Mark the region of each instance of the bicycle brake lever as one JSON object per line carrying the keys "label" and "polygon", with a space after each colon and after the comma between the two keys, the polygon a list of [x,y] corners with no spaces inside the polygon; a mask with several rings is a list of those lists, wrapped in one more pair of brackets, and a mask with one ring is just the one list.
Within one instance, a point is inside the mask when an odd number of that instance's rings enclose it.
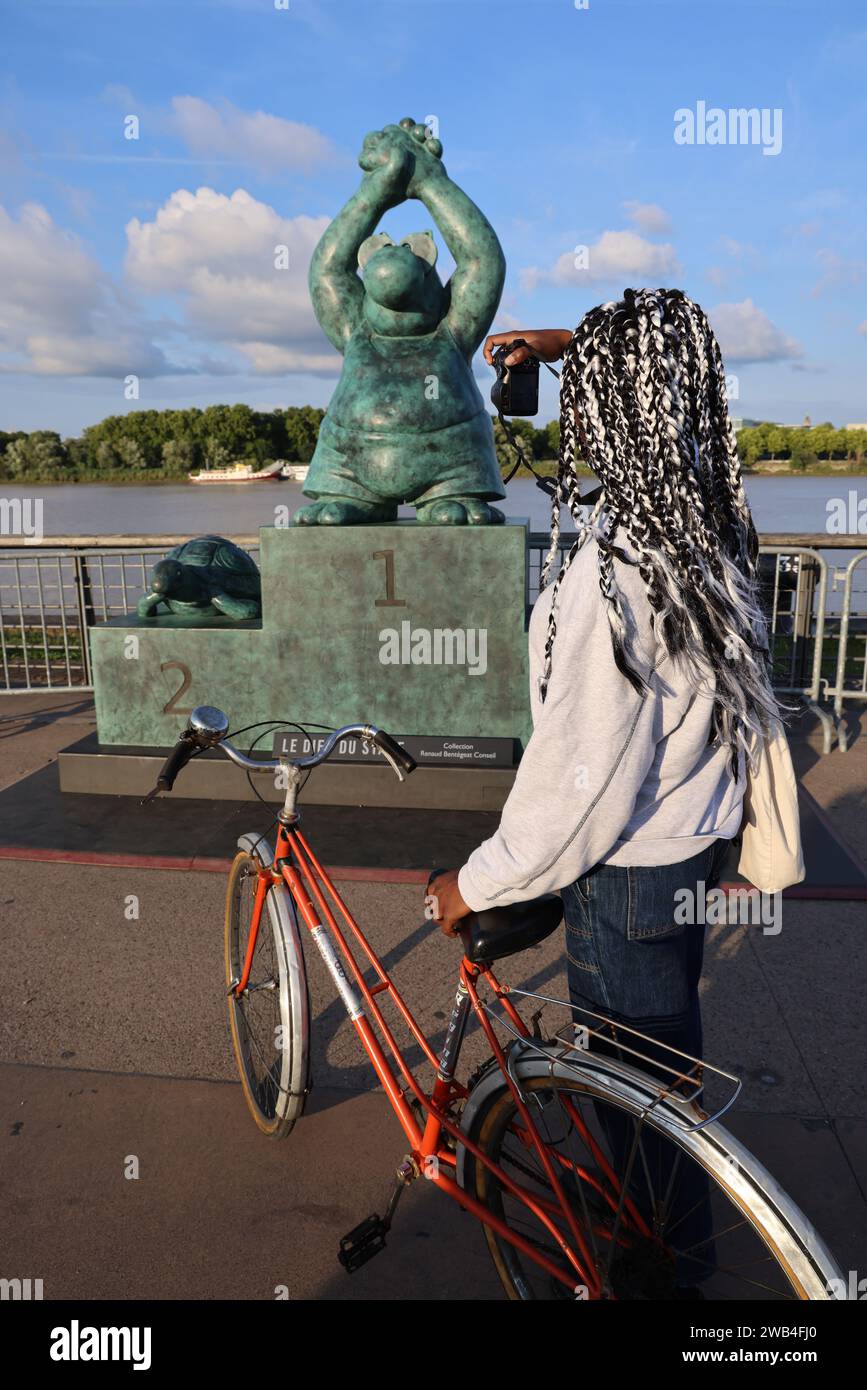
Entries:
{"label": "bicycle brake lever", "polygon": [[402,782],[406,779],[403,771],[386,749],[379,745],[372,737],[364,737],[363,742],[370,743],[379,751],[389,764],[397,776],[399,781]]}
{"label": "bicycle brake lever", "polygon": [[400,782],[406,780],[405,776],[402,770],[393,758],[385,749],[380,747],[379,750],[395,772]]}

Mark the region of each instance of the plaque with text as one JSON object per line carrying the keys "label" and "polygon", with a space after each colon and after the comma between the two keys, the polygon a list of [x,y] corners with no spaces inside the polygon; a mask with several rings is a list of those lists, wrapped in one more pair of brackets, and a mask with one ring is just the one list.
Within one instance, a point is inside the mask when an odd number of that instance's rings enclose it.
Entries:
{"label": "plaque with text", "polygon": [[[419,766],[438,766],[482,768],[487,767],[510,768],[516,766],[516,739],[504,738],[430,736],[395,736],[397,741],[415,759]],[[329,735],[323,733],[307,737],[295,730],[277,730],[274,736],[273,755],[291,760],[303,758],[319,751]],[[330,756],[329,761],[360,763],[382,760],[382,755],[376,745],[356,737],[347,737],[339,743]]]}

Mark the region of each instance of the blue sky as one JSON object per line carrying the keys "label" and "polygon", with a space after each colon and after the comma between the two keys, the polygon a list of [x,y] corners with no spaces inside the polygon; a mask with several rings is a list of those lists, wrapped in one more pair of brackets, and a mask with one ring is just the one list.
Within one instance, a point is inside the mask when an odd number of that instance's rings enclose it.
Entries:
{"label": "blue sky", "polygon": [[[847,0],[590,0],[586,10],[564,0],[285,0],[132,0],[0,0],[3,64],[0,92],[0,428],[54,428],[65,434],[124,409],[245,400],[258,408],[329,401],[339,363],[314,321],[306,289],[306,264],[321,231],[358,183],[357,155],[364,133],[407,115],[437,121],[447,169],[492,220],[507,253],[508,281],[495,327],[572,326],[591,305],[617,296],[626,285],[678,284],[709,310],[738,393],[732,413],[784,421],[867,422],[867,285],[865,143],[867,132],[867,6]],[[676,111],[709,108],[782,111],[780,152],[764,155],[761,144],[678,144],[674,137]],[[426,210],[410,203],[383,220],[392,235],[429,226]],[[555,383],[547,379],[541,419],[555,414]],[[289,246],[289,270],[274,268],[274,246]],[[139,399],[125,400],[124,379],[139,378]],[[138,140],[124,138],[129,116],[138,120]],[[479,358],[476,374],[487,389],[492,376]],[[579,247],[586,247],[586,269],[574,266]]]}

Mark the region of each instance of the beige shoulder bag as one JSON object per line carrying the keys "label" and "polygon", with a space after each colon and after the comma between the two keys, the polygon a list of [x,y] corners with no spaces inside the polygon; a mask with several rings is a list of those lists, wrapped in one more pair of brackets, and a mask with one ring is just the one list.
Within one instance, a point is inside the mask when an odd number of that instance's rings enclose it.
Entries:
{"label": "beige shoulder bag", "polygon": [[754,739],[747,765],[743,820],[741,828],[742,843],[738,869],[741,875],[763,892],[774,893],[800,882],[806,877],[801,841],[797,786],[789,748],[783,726],[777,721],[766,739]]}

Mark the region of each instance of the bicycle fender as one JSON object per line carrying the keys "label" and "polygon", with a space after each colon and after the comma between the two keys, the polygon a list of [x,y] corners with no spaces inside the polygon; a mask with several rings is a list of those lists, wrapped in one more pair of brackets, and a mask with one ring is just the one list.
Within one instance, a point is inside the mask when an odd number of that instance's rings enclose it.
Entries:
{"label": "bicycle fender", "polygon": [[[297,1035],[290,1053],[290,1072],[287,1089],[293,1094],[310,1088],[310,1003],[302,935],[288,890],[282,882],[270,886],[266,898],[266,910],[279,922],[283,939],[287,945],[287,966],[291,980],[292,994],[298,1005]],[[272,867],[274,860],[274,847],[258,832],[246,832],[238,838],[237,847],[249,854],[266,869]]]}
{"label": "bicycle fender", "polygon": [[274,848],[264,836],[257,832],[246,832],[237,839],[237,848],[246,852],[256,859],[265,868],[269,868],[273,865],[274,857]]}

